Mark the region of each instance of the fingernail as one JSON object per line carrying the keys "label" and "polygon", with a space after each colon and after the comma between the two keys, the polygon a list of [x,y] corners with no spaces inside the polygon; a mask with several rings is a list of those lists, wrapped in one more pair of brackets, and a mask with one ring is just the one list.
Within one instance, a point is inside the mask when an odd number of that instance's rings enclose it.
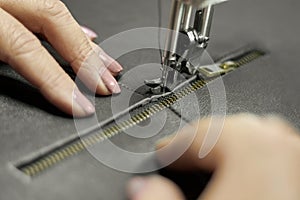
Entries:
{"label": "fingernail", "polygon": [[77,111],[78,112],[78,107],[76,106],[79,106],[83,112],[82,114],[82,112],[76,113],[81,116],[85,115],[84,116],[93,114],[95,112],[95,108],[91,103],[79,90],[75,89],[73,93],[73,97],[75,104],[72,105],[76,107],[73,108],[73,111]]}
{"label": "fingernail", "polygon": [[103,82],[109,91],[113,94],[117,94],[121,92],[121,90],[117,82],[113,76],[106,70],[104,70],[106,71],[101,74],[100,74],[103,81]]}
{"label": "fingernail", "polygon": [[92,40],[96,39],[98,36],[94,31],[89,28],[85,27],[86,26],[81,26],[81,28],[86,35]]}
{"label": "fingernail", "polygon": [[141,193],[145,187],[147,182],[146,178],[140,177],[135,177],[133,178],[128,182],[127,187],[127,193],[129,197],[129,198],[133,198],[139,195],[139,193]]}
{"label": "fingernail", "polygon": [[99,55],[101,59],[110,70],[111,71],[115,73],[120,73],[123,69],[119,63],[110,57],[106,54],[102,52]]}
{"label": "fingernail", "polygon": [[95,52],[97,52],[98,55],[107,68],[112,72],[116,74],[120,73],[123,69],[121,65],[115,60],[104,52],[98,45],[95,45],[93,48]]}

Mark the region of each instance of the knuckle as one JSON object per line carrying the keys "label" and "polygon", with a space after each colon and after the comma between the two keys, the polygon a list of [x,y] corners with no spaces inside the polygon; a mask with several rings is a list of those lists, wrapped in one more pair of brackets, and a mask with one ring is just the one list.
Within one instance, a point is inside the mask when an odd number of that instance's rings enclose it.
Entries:
{"label": "knuckle", "polygon": [[78,46],[76,49],[72,49],[73,52],[76,52],[69,62],[70,62],[71,65],[76,67],[79,66],[83,66],[83,63],[89,62],[90,59],[93,60],[93,56],[95,56],[95,53],[90,45],[86,41],[82,41],[81,45],[78,49]]}
{"label": "knuckle", "polygon": [[[59,89],[64,88],[65,84],[64,84],[66,80],[66,77],[64,73],[52,73],[44,72],[46,73],[42,73],[43,80],[43,84],[41,85],[40,90],[43,92],[51,91],[55,91]],[[47,71],[46,69],[45,71]]]}
{"label": "knuckle", "polygon": [[41,5],[41,9],[40,9],[45,16],[46,14],[46,18],[50,17],[50,18],[54,17],[55,18],[70,17],[71,15],[65,4],[62,1],[58,0],[43,0]]}
{"label": "knuckle", "polygon": [[11,29],[13,30],[10,37],[9,43],[10,49],[10,53],[9,51],[10,56],[8,57],[15,57],[32,53],[33,52],[40,49],[42,47],[41,44],[36,37],[32,34],[28,33],[28,32],[16,29]]}

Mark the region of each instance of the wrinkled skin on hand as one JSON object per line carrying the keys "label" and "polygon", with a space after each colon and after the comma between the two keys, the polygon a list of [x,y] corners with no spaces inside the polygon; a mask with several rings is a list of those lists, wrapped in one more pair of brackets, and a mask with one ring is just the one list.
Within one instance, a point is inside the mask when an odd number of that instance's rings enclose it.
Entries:
{"label": "wrinkled skin on hand", "polygon": [[[0,0],[0,60],[9,64],[13,69],[19,73],[38,89],[50,102],[66,113],[79,117],[90,115],[95,112],[95,108],[78,89],[76,85],[40,43],[35,34],[42,35],[71,66],[78,76],[93,92],[103,95],[107,95],[120,92],[120,88],[114,77],[122,70],[122,67],[89,39],[82,29],[72,16],[66,6],[60,0]],[[96,36],[90,34],[91,38]]]}

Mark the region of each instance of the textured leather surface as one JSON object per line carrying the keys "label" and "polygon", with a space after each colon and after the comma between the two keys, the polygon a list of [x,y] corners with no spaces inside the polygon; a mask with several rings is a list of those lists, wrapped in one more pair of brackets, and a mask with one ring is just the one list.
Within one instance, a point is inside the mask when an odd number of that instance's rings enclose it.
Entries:
{"label": "textured leather surface", "polygon": [[[26,181],[16,170],[10,167],[11,163],[31,153],[71,135],[76,134],[76,130],[73,119],[69,118],[47,103],[37,91],[29,85],[6,65],[0,65],[0,121],[1,125],[0,138],[0,199],[28,199],[32,200],[49,199],[125,199],[124,190],[125,181],[132,175],[113,170],[98,162],[86,151],[60,164],[30,181]],[[299,54],[300,50],[298,38],[300,31],[298,24],[300,3],[296,0],[275,1],[269,0],[262,1],[258,0],[235,0],[216,7],[210,45],[208,51],[215,58],[248,44],[255,43],[269,51],[267,56],[239,69],[223,78],[227,97],[227,113],[246,112],[251,112],[259,114],[268,113],[276,113],[284,116],[299,128],[300,126],[299,118],[300,114],[299,108],[300,96],[299,89],[300,81]],[[133,28],[148,26],[157,26],[157,9],[156,2],[145,0],[133,0],[124,2],[120,0],[89,0],[78,2],[64,0],[80,23],[94,28],[100,35],[100,41],[114,34]],[[118,59],[125,66],[125,72],[136,65],[159,60],[158,52],[145,51],[130,55]],[[112,97],[96,97],[97,118],[101,121],[111,116],[110,103]],[[204,89],[197,92],[202,115],[208,115],[210,111],[208,90]],[[166,110],[170,119],[162,130],[163,134],[170,134],[179,118],[172,110]],[[145,146],[152,148],[139,142],[131,143],[122,136],[114,141],[133,150],[142,150]],[[199,116],[193,112],[193,108],[182,111],[180,104],[175,104],[173,109],[184,116],[188,122]],[[166,27],[170,1],[163,1],[163,23]],[[141,94],[135,94],[132,98],[133,102],[143,98]],[[182,105],[193,104],[187,97]],[[125,80],[121,78],[121,82],[129,84],[131,80]],[[122,87],[124,93],[130,89]]]}

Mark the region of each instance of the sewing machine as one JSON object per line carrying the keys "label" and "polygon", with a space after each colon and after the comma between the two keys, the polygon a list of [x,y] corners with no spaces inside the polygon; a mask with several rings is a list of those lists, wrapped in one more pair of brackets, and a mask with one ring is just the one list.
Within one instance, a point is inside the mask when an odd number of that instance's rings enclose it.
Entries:
{"label": "sewing machine", "polygon": [[[0,199],[7,200],[37,200],[42,199],[46,200],[59,199],[71,200],[84,199],[125,199],[124,187],[131,175],[107,167],[94,158],[88,151],[83,151],[69,158],[56,163],[56,165],[31,178],[18,169],[16,161],[27,159],[33,152],[43,156],[50,145],[61,145],[66,138],[77,135],[73,119],[66,117],[49,105],[37,91],[29,85],[8,66],[1,64],[0,69],[0,103],[1,107],[0,118],[1,124],[0,139]],[[300,3],[295,0],[280,1],[266,0],[238,0],[215,6],[214,20],[211,31],[207,28],[208,38],[213,37],[206,49],[215,60],[254,41],[269,50],[269,54],[221,78],[226,88],[226,111],[230,114],[240,112],[249,112],[258,114],[277,113],[285,117],[300,129],[300,95],[299,91],[300,79],[299,57],[300,47],[296,42],[300,32],[300,28],[296,25],[300,16],[298,10]],[[133,28],[157,25],[157,8],[153,1],[145,0],[134,0],[124,4],[124,0],[110,0],[104,1],[92,0],[80,1],[64,0],[77,19],[93,28],[101,35],[101,39],[108,38],[117,33]],[[199,98],[199,102],[194,102],[187,96],[179,101],[178,105],[165,109],[168,119],[162,130],[162,134],[175,131],[177,122],[181,120],[178,113],[185,117],[188,122],[196,119],[193,113],[193,103],[199,104],[202,116],[210,113],[209,107],[210,101],[208,91],[204,88],[195,92]],[[158,51],[136,51],[118,59],[124,67],[124,73],[141,64],[159,62]],[[172,77],[177,72],[191,76],[188,71],[180,72],[183,56],[177,57],[165,51],[163,62],[168,67],[167,76],[171,79],[164,84],[160,79],[157,86],[158,93],[162,93],[160,88],[170,88],[164,90],[171,90]],[[186,19],[183,14],[184,8],[193,8],[189,25],[193,27],[194,19],[197,9],[202,11],[202,22],[207,22],[203,11],[209,7],[197,7],[193,4],[186,4],[192,1],[174,0],[171,6],[173,15]],[[95,101],[97,112],[97,117],[101,123],[112,116],[110,108],[111,104],[111,98],[96,97]],[[125,135],[121,134],[113,138],[113,142],[135,150],[135,152],[145,152],[143,140],[137,142],[127,141]],[[204,180],[193,175],[194,183],[190,179],[184,184],[185,188],[194,188],[199,184],[203,186]],[[198,50],[198,56],[207,44],[208,40],[202,42],[202,46],[192,43]],[[169,13],[169,1],[163,1],[163,13]],[[134,92],[131,99],[136,102],[143,97],[139,94]],[[134,85],[137,78],[133,76],[126,80],[128,84]],[[218,73],[204,73],[205,69],[201,74],[206,77],[213,76]],[[129,94],[130,90],[122,86],[122,94]],[[171,25],[181,21],[172,16]],[[220,72],[229,68],[216,65]],[[177,30],[187,36],[180,25]],[[169,65],[175,57],[176,65]],[[173,66],[179,66],[179,70],[173,71]],[[174,40],[170,40],[170,46],[174,46]],[[149,166],[153,162],[147,161],[145,165]],[[157,78],[162,78],[158,69]],[[124,83],[124,75],[119,81]],[[187,109],[182,109],[179,104],[183,105]],[[175,174],[174,179],[178,179],[179,175]],[[115,47],[119,49],[119,42]],[[142,34],[141,41],[145,38]],[[167,16],[162,17],[167,20]]]}
{"label": "sewing machine", "polygon": [[[199,73],[199,69],[203,70],[207,69],[197,65],[192,62],[193,59],[198,59],[205,48],[207,47],[209,39],[211,26],[213,18],[214,5],[225,1],[227,0],[173,0],[170,13],[169,26],[169,31],[162,60],[162,77],[154,80],[146,80],[145,84],[152,88],[151,91],[154,93],[158,93],[170,91],[180,83],[182,79],[179,73],[183,73],[193,75]],[[210,68],[210,72],[222,72],[221,68]]]}

